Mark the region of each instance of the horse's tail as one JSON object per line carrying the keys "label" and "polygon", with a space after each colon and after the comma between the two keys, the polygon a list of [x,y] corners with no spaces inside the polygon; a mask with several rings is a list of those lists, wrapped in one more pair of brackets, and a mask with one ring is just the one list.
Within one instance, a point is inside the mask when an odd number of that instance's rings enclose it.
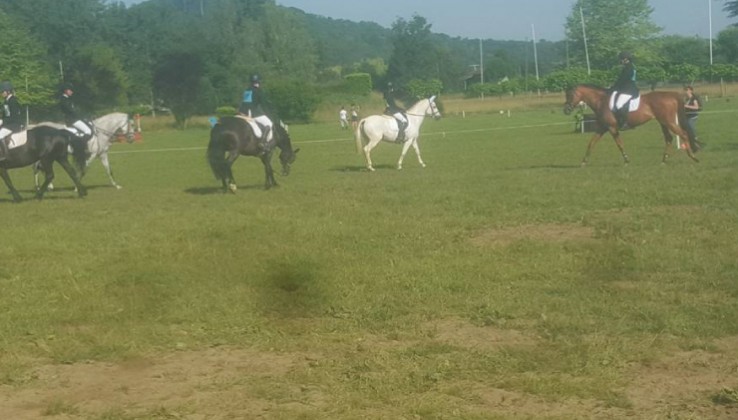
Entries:
{"label": "horse's tail", "polygon": [[691,131],[688,126],[686,111],[683,97],[679,94],[677,103],[678,111],[677,116],[679,125],[682,129],[687,135],[688,141],[690,146],[690,150],[694,152],[698,151],[700,147],[696,139],[691,136]]}
{"label": "horse's tail", "polygon": [[228,164],[226,158],[227,144],[232,141],[236,141],[235,134],[228,131],[223,131],[221,132],[211,134],[211,138],[207,150],[207,158],[214,175],[218,180],[222,180],[227,177],[228,169]]}
{"label": "horse's tail", "polygon": [[355,141],[357,153],[362,153],[364,144],[363,143],[363,128],[365,123],[365,119],[362,119],[357,126],[357,128],[355,134]]}

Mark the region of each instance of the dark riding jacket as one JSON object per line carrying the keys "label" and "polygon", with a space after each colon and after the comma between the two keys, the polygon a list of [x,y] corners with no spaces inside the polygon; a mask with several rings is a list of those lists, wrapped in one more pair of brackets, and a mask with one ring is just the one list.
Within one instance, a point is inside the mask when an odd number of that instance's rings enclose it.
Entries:
{"label": "dark riding jacket", "polygon": [[630,62],[624,64],[620,74],[612,89],[620,93],[628,94],[634,96],[638,96],[639,92],[636,83],[636,70],[634,65]]}
{"label": "dark riding jacket", "polygon": [[24,124],[22,113],[22,108],[16,96],[12,94],[6,97],[3,105],[2,126],[14,132],[22,131]]}
{"label": "dark riding jacket", "polygon": [[389,89],[384,92],[384,99],[386,103],[386,108],[385,112],[390,115],[395,114],[399,112],[405,112],[405,110],[397,105],[395,98],[395,93],[393,89]]}
{"label": "dark riding jacket", "polygon": [[241,104],[239,108],[239,112],[246,115],[250,115],[255,118],[260,116],[267,115],[268,103],[260,86],[253,85],[244,92]]}
{"label": "dark riding jacket", "polygon": [[82,119],[75,106],[74,103],[70,97],[64,94],[61,95],[59,104],[62,112],[64,116],[65,124],[69,126]]}

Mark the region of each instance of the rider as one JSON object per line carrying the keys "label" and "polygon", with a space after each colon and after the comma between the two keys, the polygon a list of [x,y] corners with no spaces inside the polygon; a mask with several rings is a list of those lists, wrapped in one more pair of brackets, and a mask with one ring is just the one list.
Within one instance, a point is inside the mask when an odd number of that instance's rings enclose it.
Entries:
{"label": "rider", "polygon": [[636,70],[633,64],[633,56],[628,52],[623,51],[618,56],[622,68],[619,76],[612,88],[614,92],[614,111],[618,127],[622,128],[626,125],[629,108],[628,104],[630,100],[638,96],[639,92],[636,83]]}
{"label": "rider", "polygon": [[9,81],[3,81],[0,85],[0,90],[4,99],[2,114],[2,118],[0,121],[0,161],[5,160],[8,154],[8,143],[9,135],[15,132],[22,131],[23,127],[22,110],[20,103],[14,93],[14,89]]}
{"label": "rider", "polygon": [[72,99],[74,93],[73,86],[69,83],[65,83],[62,87],[62,94],[60,97],[59,105],[64,117],[66,126],[68,130],[86,142],[92,138],[92,129],[87,122],[84,121],[79,114]]}
{"label": "rider", "polygon": [[262,135],[260,141],[261,148],[265,154],[269,151],[269,146],[268,141],[270,132],[272,129],[273,124],[271,120],[266,114],[265,108],[270,108],[261,88],[260,79],[259,75],[255,74],[250,77],[251,86],[244,91],[242,101],[239,109],[239,113],[246,115],[254,119],[262,129]]}
{"label": "rider", "polygon": [[398,131],[397,142],[401,143],[405,141],[405,130],[408,125],[408,121],[405,115],[405,110],[397,105],[395,101],[395,93],[392,82],[388,82],[387,87],[384,93],[384,98],[386,105],[385,114],[393,116],[397,120],[398,126]]}

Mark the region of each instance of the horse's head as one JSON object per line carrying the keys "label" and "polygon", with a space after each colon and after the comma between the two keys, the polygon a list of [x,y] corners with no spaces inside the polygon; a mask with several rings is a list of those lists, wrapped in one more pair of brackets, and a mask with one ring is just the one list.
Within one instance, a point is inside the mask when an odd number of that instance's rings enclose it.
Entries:
{"label": "horse's head", "polygon": [[566,101],[564,105],[564,113],[567,115],[571,114],[575,107],[579,105],[580,102],[582,102],[580,87],[576,86],[577,87],[569,88],[566,92]]}
{"label": "horse's head", "polygon": [[119,136],[125,136],[126,141],[129,143],[133,142],[134,138],[134,131],[132,121],[127,114],[119,112],[115,112],[96,119],[93,123],[95,127],[96,133],[103,140],[107,139],[109,143]]}
{"label": "horse's head", "polygon": [[435,101],[436,97],[435,95],[428,98],[428,101],[429,105],[426,111],[426,115],[431,116],[436,120],[440,119],[442,115],[441,114],[439,110],[439,108]]}
{"label": "horse's head", "polygon": [[297,153],[301,149],[292,149],[291,140],[289,135],[282,121],[278,121],[278,123],[274,125],[274,133],[277,138],[277,146],[281,149],[279,157],[282,167],[282,175],[285,176],[289,175],[291,169],[291,165],[295,162]]}

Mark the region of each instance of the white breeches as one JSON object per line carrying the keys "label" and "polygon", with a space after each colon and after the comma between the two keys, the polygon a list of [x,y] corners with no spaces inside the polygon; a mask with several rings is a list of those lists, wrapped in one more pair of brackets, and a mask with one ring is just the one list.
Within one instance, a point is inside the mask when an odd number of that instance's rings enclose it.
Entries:
{"label": "white breeches", "polygon": [[393,117],[403,122],[403,123],[407,123],[408,122],[406,117],[400,112],[398,112],[394,114],[393,113]]}

